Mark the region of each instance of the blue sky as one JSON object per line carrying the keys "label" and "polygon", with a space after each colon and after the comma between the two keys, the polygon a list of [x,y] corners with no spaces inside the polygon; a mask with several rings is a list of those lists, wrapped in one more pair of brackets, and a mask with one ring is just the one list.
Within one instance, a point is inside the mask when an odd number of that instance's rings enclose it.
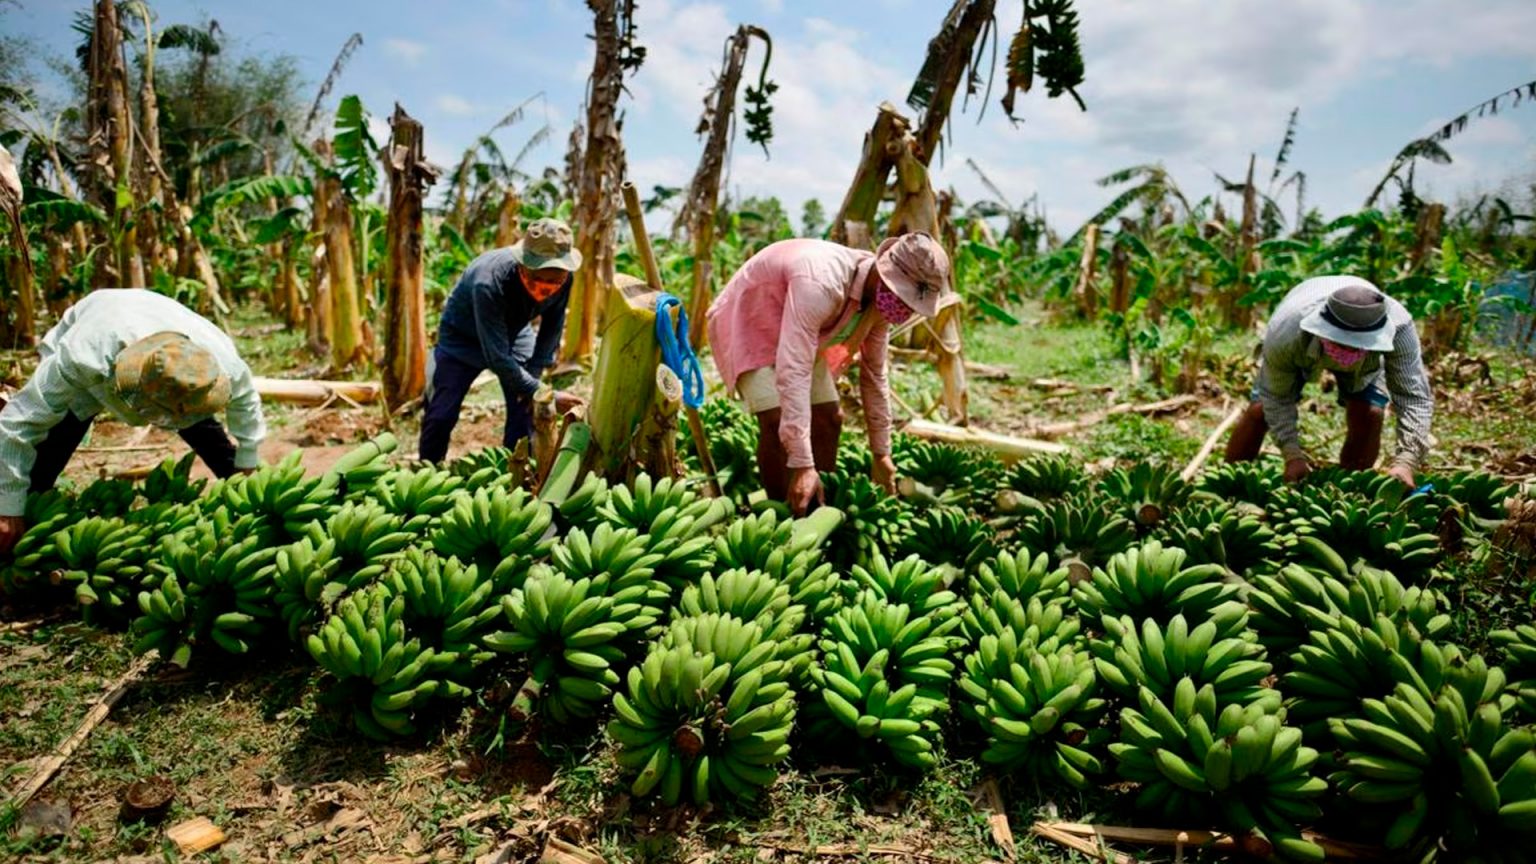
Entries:
{"label": "blue sky", "polygon": [[[1015,203],[1038,194],[1056,228],[1067,234],[1113,195],[1093,182],[1111,169],[1162,160],[1192,199],[1215,191],[1213,170],[1236,179],[1254,151],[1266,179],[1289,110],[1302,109],[1292,165],[1309,174],[1308,198],[1331,215],[1358,207],[1400,145],[1499,91],[1536,78],[1536,2],[1514,0],[1078,0],[1087,68],[1086,111],[1037,91],[1021,98],[1022,126],[1010,126],[994,100],[978,126],[976,103],[952,119],[952,139],[934,179],[968,200],[984,194],[964,159],[973,158]],[[631,177],[640,187],[687,184],[700,150],[693,130],[725,37],[741,22],[763,25],[774,36],[775,128],[771,157],[738,140],[728,182],[739,194],[777,194],[797,218],[802,200],[818,196],[832,213],[851,177],[864,133],[883,99],[900,105],[949,0],[640,0],[637,22],[648,56],[622,105]],[[429,156],[444,165],[512,106],[541,90],[547,99],[532,115],[555,126],[550,142],[532,153],[531,165],[559,164],[591,63],[590,14],[581,0],[370,0],[159,0],[153,4],[162,25],[215,18],[242,51],[292,54],[316,83],[349,33],[359,30],[366,40],[336,90],[358,93],[378,119],[398,101],[425,124]],[[1456,163],[1420,170],[1420,187],[1449,200],[1536,179],[1536,105],[1524,105],[1479,123],[1448,144]],[[68,19],[85,0],[25,0],[5,14],[6,25],[62,52],[73,43]],[[538,124],[529,121],[498,134],[504,150],[516,151]],[[1019,15],[1020,0],[998,0],[998,18],[1010,32]]]}

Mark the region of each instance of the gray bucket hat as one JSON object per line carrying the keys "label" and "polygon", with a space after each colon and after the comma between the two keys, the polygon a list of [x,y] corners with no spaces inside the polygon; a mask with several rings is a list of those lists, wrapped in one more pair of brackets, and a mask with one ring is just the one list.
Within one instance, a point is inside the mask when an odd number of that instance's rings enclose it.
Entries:
{"label": "gray bucket hat", "polygon": [[1336,289],[1319,307],[1304,318],[1300,326],[1303,331],[1338,344],[1357,349],[1380,353],[1391,352],[1394,344],[1394,329],[1389,324],[1389,313],[1386,296],[1369,283],[1361,280]]}
{"label": "gray bucket hat", "polygon": [[531,223],[521,239],[509,247],[520,265],[529,270],[552,268],[573,272],[580,268],[582,261],[581,252],[573,247],[573,232],[565,222],[551,218],[542,218]]}

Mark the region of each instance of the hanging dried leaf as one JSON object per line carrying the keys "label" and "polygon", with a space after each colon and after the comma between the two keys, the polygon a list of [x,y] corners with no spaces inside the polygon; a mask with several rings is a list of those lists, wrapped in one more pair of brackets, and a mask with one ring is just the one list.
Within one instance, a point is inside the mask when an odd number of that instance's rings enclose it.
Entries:
{"label": "hanging dried leaf", "polygon": [[1014,97],[1016,91],[1029,92],[1033,86],[1035,60],[1031,26],[1029,20],[1029,9],[1027,1],[1024,8],[1024,19],[1020,27],[1011,40],[1007,58],[1007,88],[1001,103],[1010,120],[1014,120]]}

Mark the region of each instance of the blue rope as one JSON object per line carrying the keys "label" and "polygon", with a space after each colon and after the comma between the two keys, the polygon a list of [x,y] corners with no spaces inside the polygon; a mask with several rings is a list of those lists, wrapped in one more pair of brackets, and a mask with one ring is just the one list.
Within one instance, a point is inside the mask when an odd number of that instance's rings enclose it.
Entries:
{"label": "blue rope", "polygon": [[[661,347],[662,361],[680,377],[683,387],[683,402],[688,408],[697,409],[703,404],[705,388],[701,368],[689,341],[689,319],[680,299],[664,291],[658,298],[656,304],[656,336]],[[677,306],[678,320],[676,331],[671,327],[670,309]]]}

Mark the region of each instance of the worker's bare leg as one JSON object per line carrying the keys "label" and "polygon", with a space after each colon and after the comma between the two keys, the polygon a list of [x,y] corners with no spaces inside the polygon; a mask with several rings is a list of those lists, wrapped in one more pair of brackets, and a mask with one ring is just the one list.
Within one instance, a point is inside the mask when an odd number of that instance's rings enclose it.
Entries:
{"label": "worker's bare leg", "polygon": [[1258,458],[1268,427],[1262,404],[1253,401],[1234,426],[1225,451],[1225,461],[1229,463],[1252,461]]}
{"label": "worker's bare leg", "polygon": [[781,409],[775,408],[758,413],[759,436],[757,455],[762,485],[771,500],[786,501],[788,482],[787,457],[780,439],[779,428]]}
{"label": "worker's bare leg", "polygon": [[1339,455],[1340,466],[1346,470],[1369,470],[1374,466],[1379,455],[1384,421],[1384,410],[1363,399],[1349,399],[1346,403],[1346,436]]}
{"label": "worker's bare leg", "polygon": [[811,404],[811,439],[814,463],[819,472],[833,472],[837,469],[836,459],[843,423],[843,415],[840,402],[831,402]]}

